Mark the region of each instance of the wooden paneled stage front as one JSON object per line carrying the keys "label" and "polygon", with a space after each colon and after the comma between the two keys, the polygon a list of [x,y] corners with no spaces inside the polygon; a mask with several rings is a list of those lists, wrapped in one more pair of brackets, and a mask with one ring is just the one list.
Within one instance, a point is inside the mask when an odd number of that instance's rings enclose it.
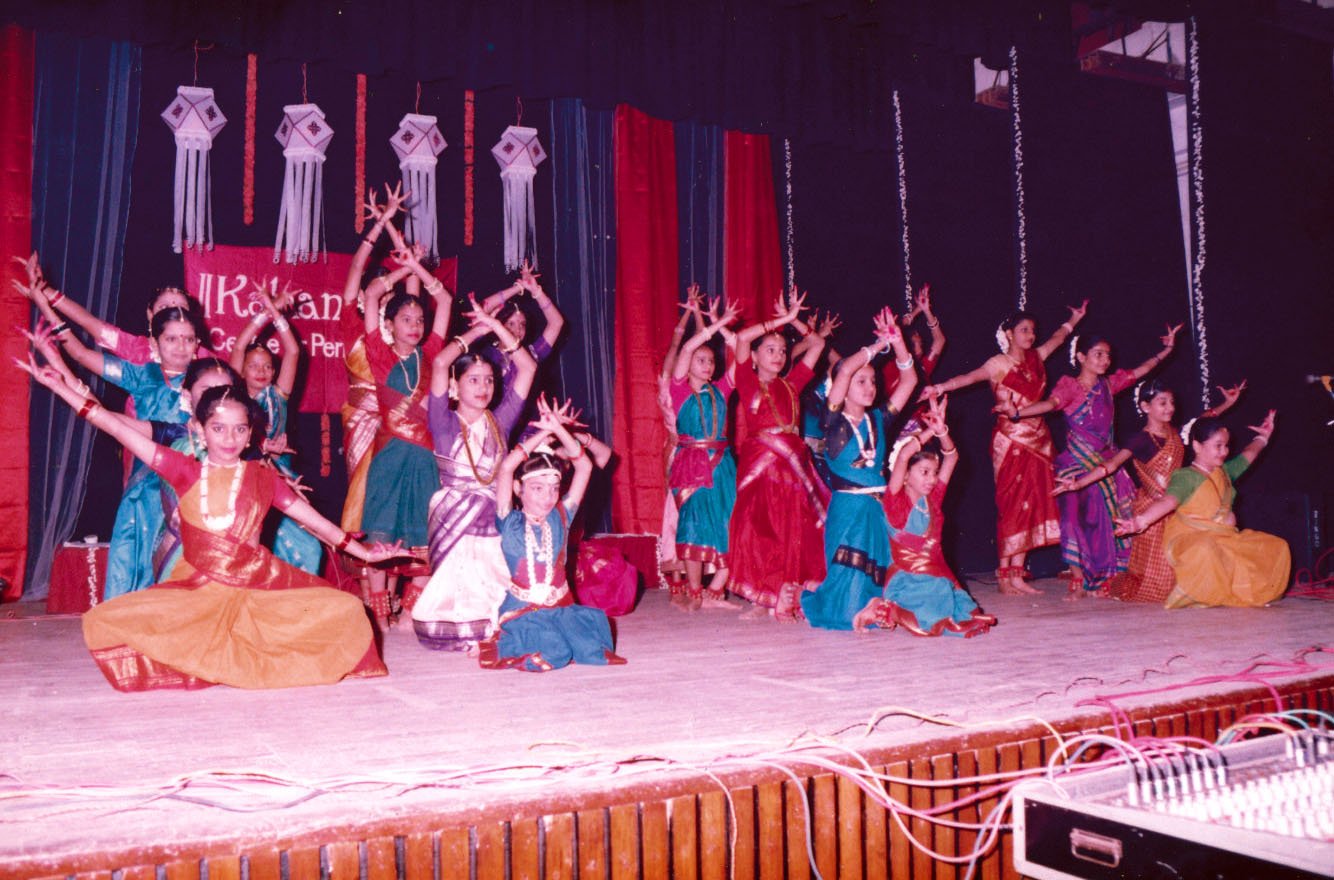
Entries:
{"label": "wooden paneled stage front", "polygon": [[[1291,597],[1269,608],[1173,611],[1094,600],[1063,602],[1061,584],[1049,581],[1040,597],[1004,597],[983,583],[971,590],[1000,626],[979,639],[917,639],[900,631],[857,636],[771,622],[746,623],[724,610],[685,615],[669,607],[665,593],[651,592],[616,627],[625,667],[573,668],[542,675],[480,670],[471,658],[422,650],[408,629],[389,633],[385,650],[390,677],[298,690],[116,693],[103,680],[83,648],[77,617],[46,617],[25,605],[0,608],[4,774],[0,782],[0,877],[77,876],[129,880],[160,878],[617,878],[950,877],[964,873],[913,848],[891,815],[846,777],[814,759],[849,765],[860,758],[898,778],[945,783],[936,788],[892,782],[888,795],[919,808],[954,800],[976,789],[948,780],[1041,765],[1056,742],[1039,718],[1063,733],[1112,729],[1108,707],[1078,704],[1101,694],[1131,714],[1139,734],[1214,736],[1243,713],[1275,708],[1266,681],[1226,679],[1249,668],[1276,686],[1288,707],[1334,709],[1334,605]],[[907,829],[940,852],[967,853],[975,834],[910,819]],[[1011,877],[1009,834],[980,865],[979,877]],[[993,795],[953,816],[974,822],[996,802]],[[935,716],[955,726],[924,722],[900,709]]]}

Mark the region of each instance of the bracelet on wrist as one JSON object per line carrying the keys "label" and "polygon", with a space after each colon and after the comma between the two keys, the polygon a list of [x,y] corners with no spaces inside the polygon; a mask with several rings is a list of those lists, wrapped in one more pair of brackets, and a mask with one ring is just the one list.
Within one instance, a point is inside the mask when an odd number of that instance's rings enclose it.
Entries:
{"label": "bracelet on wrist", "polygon": [[469,351],[469,346],[462,336],[456,336],[451,341],[459,346],[462,354],[467,354]]}
{"label": "bracelet on wrist", "polygon": [[70,324],[66,321],[62,321],[62,322],[51,327],[50,332],[54,337],[59,337],[69,332],[70,328]]}
{"label": "bracelet on wrist", "polygon": [[338,552],[346,552],[350,544],[353,539],[351,533],[345,531],[342,537],[335,547]]}
{"label": "bracelet on wrist", "polygon": [[958,453],[957,446],[952,446],[947,449],[942,446],[942,454],[946,456],[950,455],[954,455]]}
{"label": "bracelet on wrist", "polygon": [[506,355],[510,355],[516,352],[522,345],[521,341],[516,340],[514,344],[508,347],[500,348],[499,351]]}
{"label": "bracelet on wrist", "polygon": [[95,398],[91,397],[86,397],[77,412],[77,417],[83,419],[89,419],[99,407]]}
{"label": "bracelet on wrist", "polygon": [[896,367],[901,370],[905,370],[913,367],[915,361],[913,356],[910,353],[906,360],[903,361],[895,360]]}
{"label": "bracelet on wrist", "polygon": [[940,326],[940,321],[937,319],[933,321],[929,319],[926,323],[926,326],[931,329],[934,329]]}
{"label": "bracelet on wrist", "polygon": [[1067,331],[1067,333],[1072,333],[1074,330],[1074,326],[1068,321],[1061,323],[1060,327]]}

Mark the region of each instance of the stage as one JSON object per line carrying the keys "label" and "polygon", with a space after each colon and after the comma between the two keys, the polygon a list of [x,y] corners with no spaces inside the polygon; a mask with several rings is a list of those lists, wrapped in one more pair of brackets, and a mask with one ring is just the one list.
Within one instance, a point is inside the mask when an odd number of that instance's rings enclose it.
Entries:
{"label": "stage", "polygon": [[[1111,727],[1107,708],[1077,704],[1101,694],[1134,716],[1138,733],[1215,735],[1241,712],[1275,708],[1261,679],[1179,685],[1254,668],[1284,694],[1288,707],[1334,709],[1334,653],[1318,650],[1334,631],[1334,605],[1293,597],[1263,609],[1165,610],[1102,600],[1062,601],[1063,583],[1045,580],[1041,597],[1007,597],[979,581],[970,590],[999,626],[977,639],[918,639],[900,631],[857,636],[768,621],[744,622],[728,611],[678,612],[661,591],[648,591],[633,614],[616,621],[618,650],[630,663],[617,667],[574,667],[543,675],[480,670],[471,657],[427,652],[406,627],[389,632],[384,651],[390,677],[296,690],[117,693],[108,686],[83,648],[77,616],[45,616],[32,604],[0,607],[5,662],[0,687],[6,746],[0,795],[0,877],[84,874],[130,878],[327,876],[768,877],[809,875],[806,807],[812,811],[811,849],[822,876],[955,876],[955,869],[910,848],[890,817],[844,776],[808,762],[813,755],[849,764],[848,748],[895,775],[942,779],[1039,765],[1055,743],[1040,718],[1064,734]],[[918,819],[911,828],[938,848],[961,853],[972,847],[972,832],[928,828]],[[920,806],[950,800],[974,789],[891,786],[889,794]],[[1009,876],[1007,834],[1002,848],[983,861],[979,877]],[[965,726],[949,727],[893,712],[896,706]],[[994,799],[959,814],[974,821]]]}

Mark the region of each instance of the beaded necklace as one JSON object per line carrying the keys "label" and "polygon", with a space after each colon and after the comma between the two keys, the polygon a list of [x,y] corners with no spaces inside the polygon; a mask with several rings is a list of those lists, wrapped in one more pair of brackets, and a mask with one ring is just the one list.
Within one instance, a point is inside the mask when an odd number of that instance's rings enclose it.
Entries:
{"label": "beaded necklace", "polygon": [[[554,544],[553,531],[547,518],[542,519],[538,528],[541,547],[539,553],[530,534],[534,526],[525,518],[524,539],[525,557],[528,579],[528,589],[533,597],[540,600],[540,604],[544,604],[554,582]],[[539,557],[545,565],[546,580],[539,581],[536,572],[536,563]]]}
{"label": "beaded necklace", "polygon": [[[864,412],[859,420],[855,421],[844,411],[843,416],[850,426],[858,448],[858,460],[852,463],[853,468],[864,468],[871,467],[874,463],[876,448],[876,438],[874,424],[869,417],[868,413]],[[863,423],[867,428],[867,439],[863,441],[860,428]]]}
{"label": "beaded necklace", "polygon": [[[205,526],[211,531],[224,532],[233,525],[236,515],[236,504],[238,499],[244,468],[244,462],[239,461],[229,466],[212,465],[206,458],[201,466],[200,497],[201,517]],[[218,466],[232,471],[231,481],[226,500],[225,511],[221,516],[215,516],[210,512],[209,497],[210,471]]]}
{"label": "beaded necklace", "polygon": [[[396,365],[395,369],[402,368],[405,378],[405,384],[408,389],[408,396],[411,396],[417,389],[418,384],[420,380],[420,364],[421,352],[420,348],[414,348],[411,354],[400,357]],[[409,358],[414,359],[414,371],[416,374],[416,378],[409,372],[406,364]]]}

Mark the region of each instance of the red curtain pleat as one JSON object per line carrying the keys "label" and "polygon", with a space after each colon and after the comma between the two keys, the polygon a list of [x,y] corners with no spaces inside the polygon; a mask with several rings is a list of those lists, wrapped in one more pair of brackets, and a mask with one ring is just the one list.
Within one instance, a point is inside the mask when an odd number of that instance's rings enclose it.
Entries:
{"label": "red curtain pleat", "polygon": [[617,249],[616,258],[613,444],[620,457],[613,485],[613,525],[620,532],[659,533],[666,486],[664,454],[667,434],[657,402],[657,375],[676,320],[679,281],[676,177],[673,124],[646,115],[624,104],[616,108],[614,135]]}
{"label": "red curtain pleat", "polygon": [[[9,282],[23,278],[20,267],[7,257],[31,253],[33,92],[34,74],[34,34],[12,25],[0,29],[0,80],[6,84],[0,90],[0,150],[0,255],[5,256],[0,265],[0,327],[28,326],[30,304]],[[0,421],[0,519],[9,524],[0,533],[0,575],[6,582],[0,600],[15,600],[22,594],[27,553],[28,512],[29,386],[26,376],[11,368],[7,380],[0,383],[0,409],[8,415]],[[10,365],[12,357],[26,358],[26,342],[18,333],[0,332],[0,363]]]}
{"label": "red curtain pleat", "polygon": [[728,298],[739,303],[745,320],[751,322],[769,316],[774,302],[783,288],[782,271],[769,136],[726,131],[724,142],[724,290]]}

